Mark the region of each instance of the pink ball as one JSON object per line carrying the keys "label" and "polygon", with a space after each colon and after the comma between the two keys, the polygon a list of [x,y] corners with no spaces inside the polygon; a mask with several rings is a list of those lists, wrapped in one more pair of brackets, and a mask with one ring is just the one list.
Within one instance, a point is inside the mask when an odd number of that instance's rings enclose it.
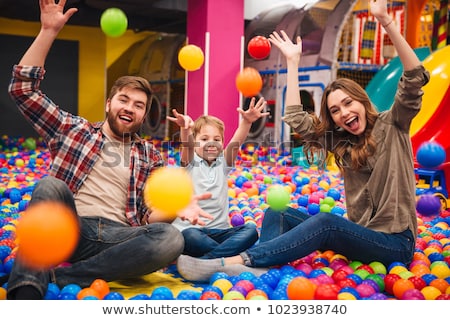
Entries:
{"label": "pink ball", "polygon": [[405,291],[402,296],[402,300],[425,300],[425,298],[421,291],[417,289],[409,289]]}
{"label": "pink ball", "polygon": [[313,270],[312,266],[306,263],[300,263],[300,264],[296,266],[296,269],[301,271],[305,273],[307,275],[309,275],[312,270]]}
{"label": "pink ball", "polygon": [[359,294],[361,298],[367,298],[376,293],[376,291],[371,285],[362,283],[362,284],[357,285],[356,290]]}

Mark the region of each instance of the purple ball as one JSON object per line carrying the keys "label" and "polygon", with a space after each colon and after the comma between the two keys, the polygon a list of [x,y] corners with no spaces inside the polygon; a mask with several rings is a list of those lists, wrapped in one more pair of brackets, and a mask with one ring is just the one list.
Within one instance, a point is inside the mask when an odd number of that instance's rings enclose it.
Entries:
{"label": "purple ball", "polygon": [[244,224],[245,223],[245,219],[244,218],[241,214],[234,214],[231,218],[230,222],[233,227],[239,226]]}
{"label": "purple ball", "polygon": [[429,217],[438,215],[441,211],[442,210],[442,206],[439,198],[431,194],[425,194],[420,196],[418,200],[417,199],[416,208],[417,212],[423,216]]}

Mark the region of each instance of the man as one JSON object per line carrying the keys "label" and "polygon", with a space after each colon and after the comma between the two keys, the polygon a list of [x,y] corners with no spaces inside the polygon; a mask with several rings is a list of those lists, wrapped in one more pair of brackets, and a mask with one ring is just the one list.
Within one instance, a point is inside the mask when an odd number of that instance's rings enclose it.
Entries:
{"label": "man", "polygon": [[[52,281],[61,287],[71,283],[76,283],[83,287],[89,286],[97,278],[112,281],[145,275],[166,266],[178,258],[184,247],[183,235],[169,223],[173,221],[163,214],[147,208],[142,196],[146,179],[153,170],[164,165],[160,154],[151,143],[140,138],[137,133],[142,126],[149,108],[151,89],[148,81],[140,77],[125,76],[118,79],[113,86],[106,102],[106,120],[99,123],[91,123],[83,118],[64,111],[40,91],[39,85],[45,74],[44,64],[49,51],[58,34],[77,9],[73,7],[64,12],[65,0],[40,0],[41,30],[18,64],[14,66],[9,92],[21,112],[46,142],[53,160],[49,176],[42,179],[35,187],[29,206],[41,201],[52,200],[65,203],[78,215],[80,224],[80,238],[77,248],[69,259],[70,265],[49,270],[38,270],[28,267],[18,254],[8,282],[8,299],[42,299],[46,293],[48,282]],[[209,198],[211,194],[195,195],[189,206],[177,214],[179,218],[202,224],[199,216],[212,218],[200,208],[197,201]]]}

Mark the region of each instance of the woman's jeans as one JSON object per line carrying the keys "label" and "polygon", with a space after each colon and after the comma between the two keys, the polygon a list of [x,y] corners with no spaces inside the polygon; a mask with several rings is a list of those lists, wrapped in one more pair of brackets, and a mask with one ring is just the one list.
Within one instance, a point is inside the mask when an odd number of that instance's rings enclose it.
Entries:
{"label": "woman's jeans", "polygon": [[285,264],[307,256],[317,250],[331,250],[345,256],[349,259],[368,263],[375,261],[381,262],[387,266],[393,262],[402,262],[406,264],[412,261],[415,245],[415,240],[411,231],[407,230],[401,233],[389,234],[368,229],[339,216],[328,213],[321,213],[311,216],[289,207],[285,212],[277,212],[268,208],[263,220],[259,244],[240,254],[247,266],[258,267],[266,267]]}
{"label": "woman's jeans", "polygon": [[182,232],[185,242],[184,254],[205,259],[209,259],[223,257],[227,257],[236,255],[251,247],[258,239],[258,232],[255,224],[244,224],[242,225],[226,229],[198,228],[193,227],[185,229]]}
{"label": "woman's jeans", "polygon": [[[157,223],[136,227],[129,226],[103,218],[91,217],[80,217],[80,237],[78,245],[68,262],[69,266],[55,268],[49,271],[39,271],[30,269],[21,263],[20,259],[16,258],[8,283],[8,298],[14,298],[14,290],[22,286],[34,286],[44,297],[49,281],[54,282],[61,288],[74,282],[82,287],[87,287],[96,279],[100,278],[108,282],[141,276],[158,270],[175,261],[182,251],[184,246],[184,240],[182,234],[170,224],[164,223]],[[39,181],[33,192],[29,206],[41,201],[52,200],[63,202],[75,211],[75,205],[72,193],[64,182],[53,177],[47,176]]]}

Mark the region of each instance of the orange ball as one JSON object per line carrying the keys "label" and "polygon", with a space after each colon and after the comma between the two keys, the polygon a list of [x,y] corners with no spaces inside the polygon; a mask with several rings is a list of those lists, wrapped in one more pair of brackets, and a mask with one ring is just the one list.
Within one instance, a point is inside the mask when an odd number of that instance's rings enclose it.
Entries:
{"label": "orange ball", "polygon": [[109,285],[108,284],[105,280],[101,279],[96,279],[91,283],[90,288],[94,289],[99,295],[102,300],[110,291]]}
{"label": "orange ball", "polygon": [[410,289],[415,289],[413,282],[407,279],[400,278],[395,282],[393,286],[393,290],[394,296],[398,299],[402,299],[404,292]]}
{"label": "orange ball", "polygon": [[79,238],[79,224],[75,213],[67,206],[61,203],[46,201],[34,204],[27,208],[23,215],[20,219],[17,228],[18,250],[17,255],[23,262],[31,268],[40,269],[49,269],[67,260],[75,249]]}
{"label": "orange ball", "polygon": [[100,300],[102,299],[102,298],[99,293],[94,289],[90,287],[88,287],[80,290],[77,294],[77,299],[80,300],[81,300],[86,297],[95,297]]}
{"label": "orange ball", "polygon": [[316,285],[307,278],[303,277],[296,277],[290,281],[287,287],[287,295],[290,300],[313,300],[316,288]]}
{"label": "orange ball", "polygon": [[263,83],[262,78],[259,72],[255,68],[251,67],[246,67],[239,72],[236,78],[236,86],[238,90],[243,96],[248,97],[252,97],[257,95],[261,91]]}

